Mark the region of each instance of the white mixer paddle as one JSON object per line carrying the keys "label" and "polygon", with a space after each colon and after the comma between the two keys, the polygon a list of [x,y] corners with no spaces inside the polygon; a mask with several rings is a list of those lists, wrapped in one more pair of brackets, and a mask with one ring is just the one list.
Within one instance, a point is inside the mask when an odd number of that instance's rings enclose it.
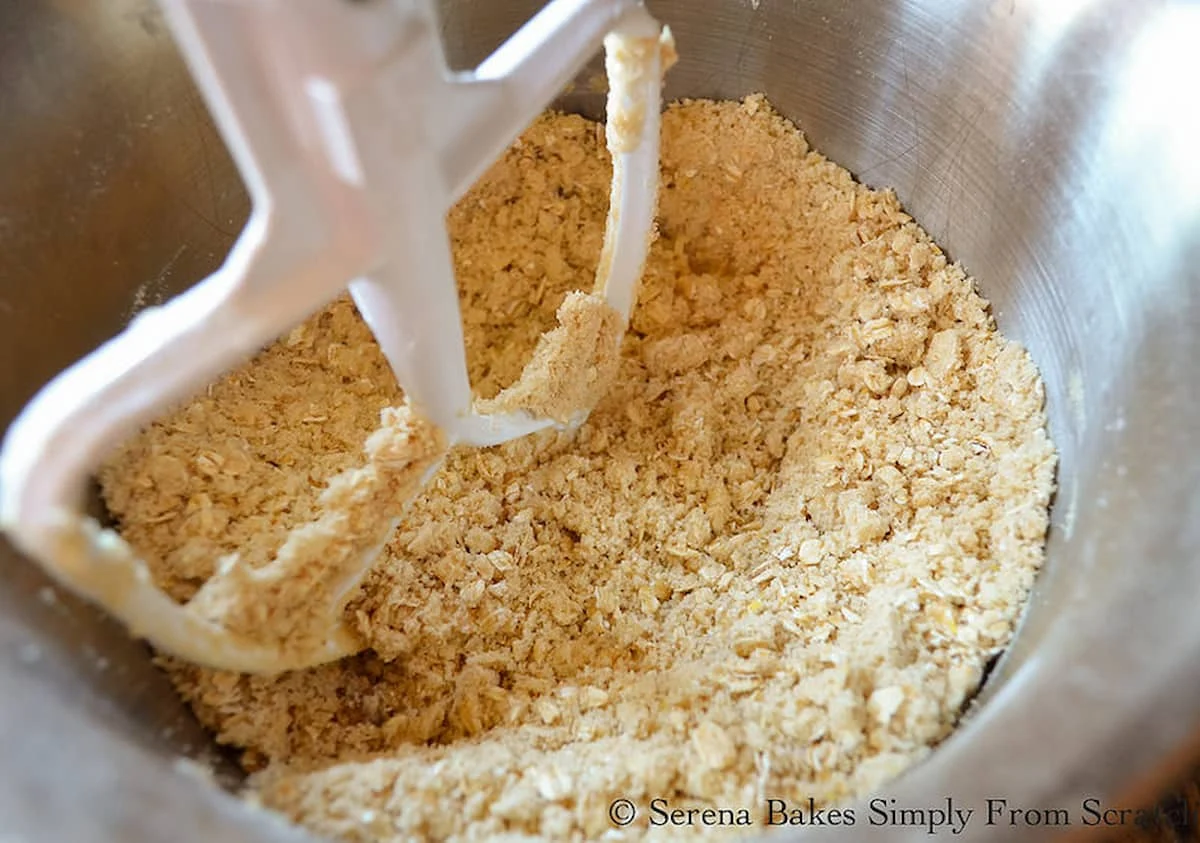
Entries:
{"label": "white mixer paddle", "polygon": [[[319,664],[355,652],[362,646],[340,619],[345,605],[415,495],[454,443],[491,446],[551,426],[579,423],[598,396],[585,384],[547,397],[532,365],[518,383],[487,404],[473,402],[444,213],[551,100],[604,42],[610,81],[608,139],[614,166],[611,203],[594,296],[568,298],[571,319],[596,335],[582,344],[619,343],[644,265],[655,214],[661,77],[672,56],[670,37],[636,0],[554,0],[472,73],[450,73],[442,53],[431,0],[163,0],[170,24],[250,192],[254,212],[222,267],[189,291],[136,317],[125,331],[51,381],[11,425],[0,453],[0,523],[16,545],[67,586],[102,605],[157,648],[188,661],[234,671],[271,673]],[[365,463],[334,478],[322,496],[323,516],[292,531],[272,561],[257,569],[227,557],[192,601],[181,606],[156,587],[146,565],[120,536],[82,513],[86,478],[123,439],[311,315],[348,287],[406,393],[407,406],[387,410],[365,448]],[[534,362],[558,356],[569,376],[580,355],[557,330],[542,338]]]}

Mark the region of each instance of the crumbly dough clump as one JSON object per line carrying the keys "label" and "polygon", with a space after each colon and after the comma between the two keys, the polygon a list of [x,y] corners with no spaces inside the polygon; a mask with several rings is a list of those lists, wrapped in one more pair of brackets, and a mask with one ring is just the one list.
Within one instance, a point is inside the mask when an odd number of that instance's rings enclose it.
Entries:
{"label": "crumbly dough clump", "polygon": [[476,410],[482,413],[496,413],[520,410],[564,424],[581,421],[608,391],[620,368],[620,344],[624,319],[597,293],[573,292],[567,294],[557,313],[558,326],[541,337],[519,381],[506,389],[493,399],[479,402]]}
{"label": "crumbly dough clump", "polygon": [[[373,651],[324,667],[265,679],[169,664],[179,690],[222,741],[243,748],[255,798],[318,832],[351,841],[634,838],[680,829],[613,828],[606,809],[613,798],[752,809],[758,817],[765,797],[835,802],[868,791],[914,763],[950,732],[989,660],[1006,645],[1042,557],[1055,454],[1045,431],[1042,384],[1026,352],[999,335],[972,282],[901,209],[893,194],[866,188],[816,152],[758,96],[741,103],[685,102],[664,114],[660,227],[611,390],[579,431],[541,434],[489,450],[453,450],[347,608],[346,619]],[[348,302],[339,301],[125,449],[102,475],[107,499],[127,538],[155,562],[154,575],[180,599],[196,592],[222,552],[266,560],[289,528],[313,518],[325,480],[352,464],[382,409],[401,399],[379,351]],[[609,172],[601,128],[575,116],[547,116],[534,125],[450,214],[473,383],[490,396],[515,380],[570,289],[588,289],[601,248]]]}

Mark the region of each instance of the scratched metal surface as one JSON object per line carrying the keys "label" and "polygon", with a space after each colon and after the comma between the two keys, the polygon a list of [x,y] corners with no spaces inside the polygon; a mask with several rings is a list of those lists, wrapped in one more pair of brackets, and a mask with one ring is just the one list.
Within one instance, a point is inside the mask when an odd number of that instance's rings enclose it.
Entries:
{"label": "scratched metal surface", "polygon": [[[1064,457],[1047,567],[1022,630],[963,729],[888,793],[918,806],[952,795],[973,803],[997,792],[1029,807],[1077,804],[1084,795],[1131,798],[1169,770],[1200,720],[1200,622],[1193,607],[1200,588],[1200,462],[1193,435],[1200,427],[1200,385],[1192,367],[1200,349],[1200,176],[1193,144],[1200,130],[1188,85],[1200,76],[1200,13],[1192,3],[1130,0],[899,0],[871,4],[821,0],[652,0],[651,7],[676,30],[683,60],[670,76],[668,95],[734,97],[762,90],[826,153],[872,184],[894,186],[905,205],[979,280],[1006,331],[1027,344],[1047,378],[1052,424]],[[0,5],[0,418],[5,424],[41,382],[117,330],[131,312],[183,288],[216,266],[249,210],[238,181],[151,3],[146,0],[14,0]],[[66,595],[45,601],[41,574],[0,543],[0,839],[89,843],[300,840],[173,768],[171,759],[204,740],[136,643]],[[458,67],[479,60],[534,9],[536,0],[445,0],[443,22],[448,51]],[[595,65],[563,105],[597,115],[601,100],[587,85]],[[970,840],[1034,839],[1041,831],[972,827]]]}
{"label": "scratched metal surface", "polygon": [[[112,334],[135,309],[154,302],[218,265],[248,209],[237,178],[152,5],[124,0],[103,3],[21,2],[0,5],[0,362],[0,420],[5,425],[41,382]],[[173,696],[163,675],[149,663],[146,649],[100,613],[51,586],[38,570],[21,560],[0,539],[0,729],[20,745],[26,726],[42,727],[41,717],[11,709],[23,688],[50,690],[114,735],[157,753],[211,754],[210,740]],[[0,839],[6,812],[0,807]]]}

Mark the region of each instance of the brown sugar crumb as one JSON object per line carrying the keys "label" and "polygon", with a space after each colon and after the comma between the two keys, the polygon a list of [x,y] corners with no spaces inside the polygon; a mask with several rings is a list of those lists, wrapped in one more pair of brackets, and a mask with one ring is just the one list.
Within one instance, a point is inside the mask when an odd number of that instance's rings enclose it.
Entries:
{"label": "brown sugar crumb", "polygon": [[[258,678],[170,664],[178,689],[223,742],[243,748],[254,798],[320,833],[351,841],[642,838],[648,799],[665,798],[674,806],[750,807],[758,823],[764,798],[840,801],[873,789],[922,757],[951,730],[990,658],[1006,645],[1042,557],[1055,453],[1045,431],[1042,382],[1025,351],[1000,336],[972,282],[900,208],[894,194],[867,189],[818,153],[759,96],[740,103],[685,102],[664,114],[660,226],[610,391],[576,432],[547,432],[489,450],[453,449],[347,608],[346,619],[372,650],[330,666]],[[351,464],[382,410],[400,399],[380,353],[349,305],[340,301],[125,449],[103,476],[107,500],[130,539],[178,597],[191,595],[213,571],[204,561],[238,549],[249,561],[269,559],[286,528],[313,518],[324,482]],[[570,289],[589,289],[602,241],[609,171],[599,127],[575,116],[546,116],[536,123],[450,214],[473,383],[491,397],[515,380]],[[642,819],[616,830],[607,805],[620,796],[641,805]]]}

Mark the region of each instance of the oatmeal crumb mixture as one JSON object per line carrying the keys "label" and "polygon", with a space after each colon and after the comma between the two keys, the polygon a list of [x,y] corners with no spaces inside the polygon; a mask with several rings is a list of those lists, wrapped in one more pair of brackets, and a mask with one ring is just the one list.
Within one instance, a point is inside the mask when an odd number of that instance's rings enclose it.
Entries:
{"label": "oatmeal crumb mixture", "polygon": [[[243,748],[254,798],[318,832],[349,841],[582,839],[615,833],[606,810],[612,799],[668,798],[674,806],[760,807],[765,797],[836,802],[876,787],[922,757],[950,731],[989,659],[1005,646],[1042,557],[1055,454],[1045,431],[1042,384],[1026,352],[1000,336],[972,282],[901,209],[893,194],[867,189],[819,154],[759,96],[740,103],[682,102],[664,115],[660,227],[611,390],[578,432],[548,432],[490,450],[453,450],[347,608],[346,620],[372,649],[340,663],[274,677],[252,677],[168,663],[179,690],[222,741]],[[353,463],[384,409],[402,400],[380,352],[350,303],[342,299],[119,452],[101,476],[108,504],[163,586],[181,600],[195,594],[225,552],[262,565],[290,528],[314,518],[325,481]],[[576,116],[542,117],[450,214],[473,383],[488,397],[514,381],[569,290],[589,288],[602,242],[609,172],[601,128]],[[629,838],[658,833],[639,822],[619,833]]]}

